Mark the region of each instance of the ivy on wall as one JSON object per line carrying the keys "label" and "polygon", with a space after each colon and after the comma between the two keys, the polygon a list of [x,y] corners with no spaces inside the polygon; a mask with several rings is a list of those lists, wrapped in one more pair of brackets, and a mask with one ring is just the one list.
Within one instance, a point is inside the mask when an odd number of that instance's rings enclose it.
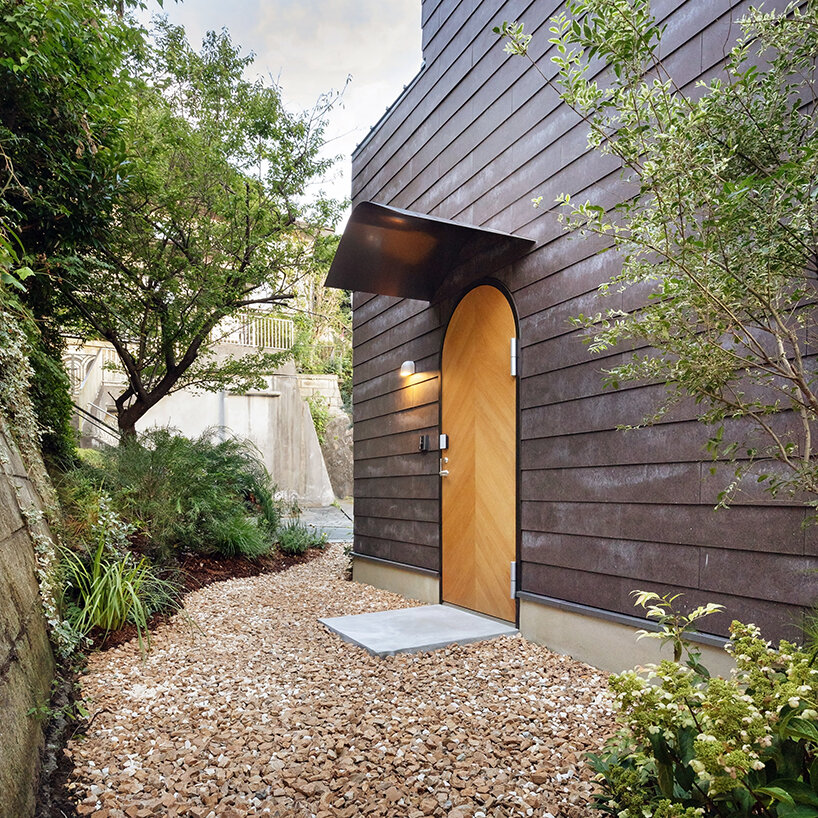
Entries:
{"label": "ivy on wall", "polygon": [[59,588],[57,544],[51,531],[59,521],[59,512],[55,493],[45,468],[41,453],[41,432],[31,395],[31,386],[34,370],[30,362],[31,344],[28,336],[38,331],[30,318],[8,292],[0,288],[0,404],[0,435],[9,445],[17,448],[29,479],[43,504],[42,510],[28,499],[20,482],[14,479],[14,467],[4,448],[0,450],[0,470],[16,490],[18,506],[34,546],[37,562],[37,572],[40,594],[54,648],[60,656],[66,657],[73,653],[81,638],[61,616],[59,610]]}

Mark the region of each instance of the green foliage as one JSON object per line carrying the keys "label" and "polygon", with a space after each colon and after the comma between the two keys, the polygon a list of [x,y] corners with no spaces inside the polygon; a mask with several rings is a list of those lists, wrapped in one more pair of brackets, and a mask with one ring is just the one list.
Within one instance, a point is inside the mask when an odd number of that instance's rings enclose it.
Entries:
{"label": "green foliage", "polygon": [[298,372],[314,374],[334,374],[338,376],[341,395],[345,406],[351,405],[352,379],[352,325],[351,294],[346,291],[324,287],[323,284],[336,251],[340,237],[335,235],[320,235],[314,240],[313,266],[297,284],[292,316],[295,324],[295,340],[292,351]]}
{"label": "green foliage", "polygon": [[226,360],[216,356],[214,331],[222,321],[254,306],[276,304],[289,297],[292,284],[313,264],[311,236],[334,223],[338,215],[337,203],[323,199],[304,205],[305,188],[332,163],[319,157],[325,115],[335,98],[325,96],[312,111],[296,115],[286,111],[277,86],[246,79],[253,58],[241,54],[226,32],[207,34],[201,53],[190,49],[182,29],[160,21],[154,45],[144,62],[151,75],[134,95],[124,137],[129,162],[127,187],[118,200],[115,219],[93,250],[73,260],[61,290],[75,318],[89,331],[113,343],[129,384],[115,400],[120,430],[133,436],[136,421],[161,398],[182,388],[242,391],[263,385],[263,376],[278,367],[286,354],[259,351]]}
{"label": "green foliage", "polygon": [[96,517],[89,529],[91,542],[78,552],[63,545],[60,552],[64,580],[63,607],[69,621],[78,632],[86,634],[96,627],[106,632],[121,629],[128,621],[136,625],[140,648],[144,650],[143,637],[147,635],[148,621],[155,609],[171,607],[178,597],[178,590],[174,583],[159,576],[145,557],[137,559],[128,549],[128,538],[135,531],[112,510],[110,497],[101,492],[97,497]]}
{"label": "green foliage", "polygon": [[0,215],[20,238],[31,265],[38,272],[50,274],[60,267],[56,256],[93,243],[100,229],[108,222],[115,197],[121,184],[124,161],[122,133],[132,82],[124,68],[129,54],[141,47],[142,31],[127,18],[120,17],[105,3],[94,0],[3,0],[0,4],[0,166],[2,192]]}
{"label": "green foliage", "polygon": [[328,402],[324,396],[319,394],[309,396],[306,400],[308,404],[315,429],[320,444],[323,445],[325,441],[327,427],[330,420],[330,414]]}
{"label": "green foliage", "polygon": [[[89,718],[90,714],[85,703],[79,695],[79,685],[76,685],[76,695],[68,699],[65,703],[54,707],[50,701],[40,702],[34,705],[26,711],[26,715],[44,722],[50,722],[56,720],[63,720],[67,722],[81,722]],[[59,676],[52,680],[51,689],[52,700],[55,693],[66,682]]]}
{"label": "green foliage", "polygon": [[636,638],[658,638],[662,645],[669,643],[673,646],[674,662],[680,662],[684,653],[688,655],[686,664],[699,674],[705,676],[709,675],[707,670],[701,663],[701,652],[685,638],[685,635],[696,631],[696,622],[704,617],[723,610],[723,605],[710,603],[696,608],[687,615],[673,608],[673,604],[682,594],[668,594],[661,596],[654,592],[640,591],[632,591],[632,596],[636,597],[635,605],[645,609],[647,617],[655,620],[660,629],[656,631],[639,630]]}
{"label": "green foliage", "polygon": [[141,528],[150,537],[150,546],[162,560],[177,552],[218,553],[228,556],[240,554],[253,558],[269,552],[280,515],[268,474],[251,442],[232,438],[214,443],[208,433],[192,440],[166,429],[157,429],[102,453],[102,465],[97,476],[125,518]]}
{"label": "green foliage", "polygon": [[41,434],[41,447],[43,455],[49,462],[60,465],[64,468],[70,466],[76,458],[77,435],[71,424],[73,405],[70,394],[70,384],[60,356],[49,351],[39,334],[30,339],[31,346],[30,361],[33,372],[33,378],[31,386],[31,397]]}
{"label": "green foliage", "polygon": [[[615,695],[621,729],[600,754],[588,756],[602,791],[595,796],[595,807],[602,812],[622,818],[694,818],[699,815],[726,818],[774,817],[779,818],[811,818],[818,813],[818,671],[814,668],[815,656],[784,640],[776,649],[762,639],[758,628],[733,621],[728,651],[735,659],[737,670],[729,679],[709,678],[697,661],[688,666],[666,660],[641,672],[632,671],[610,677],[610,687]],[[685,620],[661,597],[662,638],[674,643],[680,635],[676,623]]]}
{"label": "green foliage", "polygon": [[318,533],[305,526],[300,521],[294,520],[279,528],[277,536],[279,550],[284,554],[292,556],[298,556],[304,554],[310,547],[323,548],[327,544],[326,535]]}
{"label": "green foliage", "polygon": [[[750,470],[773,492],[806,493],[810,503],[818,506],[818,471],[813,454],[818,396],[815,390],[815,365],[805,341],[815,332],[818,162],[818,132],[814,96],[818,33],[818,8],[814,0],[791,4],[777,13],[751,9],[739,23],[743,35],[720,73],[686,95],[661,59],[662,29],[652,17],[648,0],[575,0],[552,23],[550,40],[558,93],[590,126],[589,146],[620,161],[629,197],[610,212],[593,202],[574,202],[567,193],[558,199],[565,226],[602,237],[622,258],[622,268],[600,290],[617,302],[606,312],[577,318],[588,331],[591,351],[602,354],[621,344],[637,351],[606,371],[608,386],[649,381],[667,384],[666,397],[643,423],[659,421],[674,404],[688,397],[698,406],[699,420],[716,427],[709,447],[713,456],[731,461],[738,477],[720,497],[725,504]],[[527,55],[530,38],[516,22],[499,30],[511,38],[507,51]],[[600,61],[610,68],[594,79]]]}

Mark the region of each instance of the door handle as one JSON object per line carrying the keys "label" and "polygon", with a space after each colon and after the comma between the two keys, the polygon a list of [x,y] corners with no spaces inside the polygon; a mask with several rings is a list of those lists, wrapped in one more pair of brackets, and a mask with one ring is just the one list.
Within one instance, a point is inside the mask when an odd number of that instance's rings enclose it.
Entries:
{"label": "door handle", "polygon": [[444,477],[449,475],[449,471],[447,470],[440,470],[439,472],[439,476]]}
{"label": "door handle", "polygon": [[448,463],[448,457],[442,457],[440,460],[440,465],[439,476],[444,477],[449,475],[449,470],[443,468],[444,463]]}

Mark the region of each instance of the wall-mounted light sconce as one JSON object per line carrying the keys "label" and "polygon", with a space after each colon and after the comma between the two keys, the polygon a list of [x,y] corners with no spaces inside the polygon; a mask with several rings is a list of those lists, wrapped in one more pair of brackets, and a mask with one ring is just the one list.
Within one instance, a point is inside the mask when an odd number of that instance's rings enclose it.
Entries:
{"label": "wall-mounted light sconce", "polygon": [[411,360],[403,362],[400,368],[400,375],[406,377],[415,374],[415,362]]}

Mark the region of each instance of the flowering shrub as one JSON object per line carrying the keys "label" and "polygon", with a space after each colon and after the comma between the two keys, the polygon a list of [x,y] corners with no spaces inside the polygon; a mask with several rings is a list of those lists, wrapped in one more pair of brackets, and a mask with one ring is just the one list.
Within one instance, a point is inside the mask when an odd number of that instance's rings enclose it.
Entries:
{"label": "flowering shrub", "polygon": [[816,656],[785,640],[776,648],[762,639],[759,628],[733,621],[727,649],[737,664],[730,679],[710,678],[697,668],[666,660],[642,672],[632,671],[610,677],[610,686],[615,695],[622,728],[599,755],[588,756],[602,789],[595,797],[597,810],[623,818],[690,818],[697,816],[795,818],[818,817],[818,672]]}

